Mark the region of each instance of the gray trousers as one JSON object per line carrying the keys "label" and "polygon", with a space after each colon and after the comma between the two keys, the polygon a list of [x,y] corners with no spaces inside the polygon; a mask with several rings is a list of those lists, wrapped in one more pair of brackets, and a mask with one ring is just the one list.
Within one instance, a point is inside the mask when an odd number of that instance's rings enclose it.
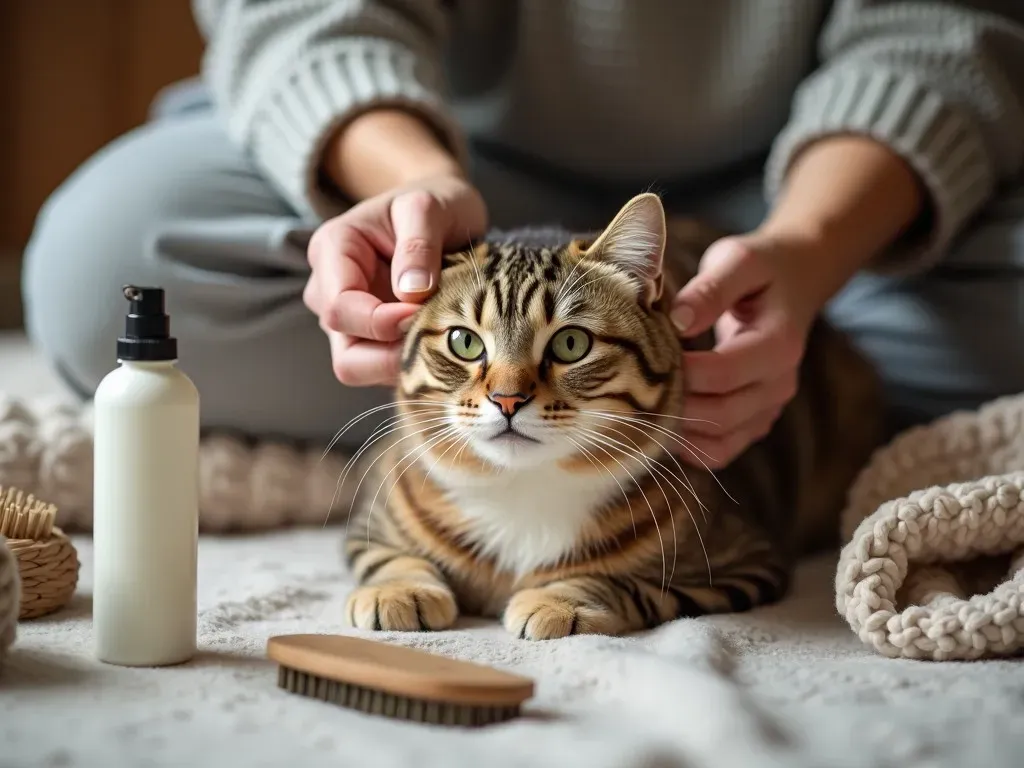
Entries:
{"label": "gray trousers", "polygon": [[[87,398],[115,363],[115,340],[122,331],[126,305],[119,288],[127,282],[164,286],[183,367],[201,391],[203,425],[263,436],[324,440],[361,411],[392,399],[389,390],[345,388],[333,378],[327,341],[300,299],[308,273],[304,250],[315,223],[300,220],[253,165],[230,143],[208,108],[151,122],[103,149],[68,178],[41,210],[27,253],[23,287],[29,336],[71,386]],[[828,313],[878,365],[887,387],[894,426],[903,426],[1024,389],[1024,186],[1005,191],[976,221],[940,266],[921,277],[902,279],[859,276],[833,301]],[[568,185],[525,169],[522,165],[477,153],[472,174],[488,202],[495,227],[551,223],[583,228],[600,227],[633,190],[594,192],[592,185]],[[756,168],[714,188],[677,195],[671,205],[741,231],[755,226],[765,214]],[[367,418],[342,443],[357,444],[380,419]]]}

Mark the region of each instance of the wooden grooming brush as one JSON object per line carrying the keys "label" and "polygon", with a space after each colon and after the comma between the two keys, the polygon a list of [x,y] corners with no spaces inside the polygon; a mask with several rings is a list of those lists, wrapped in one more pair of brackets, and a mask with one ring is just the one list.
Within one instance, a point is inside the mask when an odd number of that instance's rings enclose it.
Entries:
{"label": "wooden grooming brush", "polygon": [[279,664],[278,685],[285,690],[373,714],[426,723],[460,726],[481,726],[508,720],[519,715],[522,703],[533,696],[534,684],[530,679],[481,665],[456,660],[410,648],[346,636],[309,634],[274,636],[268,641],[267,656]]}

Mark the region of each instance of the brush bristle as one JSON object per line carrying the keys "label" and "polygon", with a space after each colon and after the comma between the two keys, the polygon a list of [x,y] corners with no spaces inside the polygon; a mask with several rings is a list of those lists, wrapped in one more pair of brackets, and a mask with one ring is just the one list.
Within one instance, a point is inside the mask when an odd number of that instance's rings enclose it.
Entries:
{"label": "brush bristle", "polygon": [[55,505],[38,500],[31,494],[27,495],[18,488],[0,486],[0,535],[12,539],[44,540],[49,538],[52,532],[57,510]]}
{"label": "brush bristle", "polygon": [[406,720],[433,724],[468,727],[483,726],[509,720],[519,715],[521,706],[461,705],[400,696],[361,686],[333,681],[284,666],[279,666],[278,686],[290,692],[371,714]]}

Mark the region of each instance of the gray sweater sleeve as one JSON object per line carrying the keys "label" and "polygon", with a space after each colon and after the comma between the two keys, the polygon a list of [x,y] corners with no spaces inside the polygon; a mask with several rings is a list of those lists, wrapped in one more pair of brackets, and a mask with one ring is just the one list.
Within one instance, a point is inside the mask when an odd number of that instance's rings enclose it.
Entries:
{"label": "gray sweater sleeve", "polygon": [[906,239],[878,269],[899,272],[922,270],[941,258],[952,238],[990,198],[998,184],[1019,173],[1024,165],[1024,3],[1020,0],[989,0],[985,2],[901,2],[893,0],[837,0],[824,28],[819,47],[821,64],[796,93],[789,123],[776,139],[767,164],[766,187],[769,198],[777,195],[792,158],[804,145],[831,134],[850,133],[871,136],[891,148],[917,172],[931,201],[926,230]]}
{"label": "gray sweater sleeve", "polygon": [[232,139],[248,153],[288,201],[304,218],[328,218],[343,210],[343,200],[318,178],[318,163],[326,141],[335,130],[361,112],[376,106],[399,106],[415,111],[432,126],[457,157],[464,158],[464,141],[443,96],[442,52],[446,31],[446,15],[437,0],[406,0],[387,2],[368,0],[192,0],[193,13],[207,44],[201,71]]}

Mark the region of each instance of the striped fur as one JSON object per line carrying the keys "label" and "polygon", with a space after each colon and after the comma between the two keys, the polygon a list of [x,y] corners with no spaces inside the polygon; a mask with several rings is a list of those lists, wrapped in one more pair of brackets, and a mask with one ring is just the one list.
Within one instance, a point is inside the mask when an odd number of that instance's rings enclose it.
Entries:
{"label": "striped fur", "polygon": [[769,435],[722,472],[696,471],[676,458],[687,449],[676,435],[685,383],[681,344],[667,315],[673,293],[691,273],[711,236],[690,222],[666,222],[659,198],[643,194],[629,202],[596,240],[562,233],[518,233],[488,240],[446,258],[440,289],[419,314],[405,341],[395,412],[366,446],[367,468],[361,471],[345,542],[346,560],[360,584],[348,599],[347,620],[363,629],[434,630],[450,627],[460,613],[502,617],[506,628],[521,638],[544,639],[579,633],[617,634],[647,628],[681,617],[739,611],[774,602],[784,595],[797,554],[833,540],[846,489],[879,440],[877,393],[872,371],[840,336],[822,323],[811,333],[800,390]]}

